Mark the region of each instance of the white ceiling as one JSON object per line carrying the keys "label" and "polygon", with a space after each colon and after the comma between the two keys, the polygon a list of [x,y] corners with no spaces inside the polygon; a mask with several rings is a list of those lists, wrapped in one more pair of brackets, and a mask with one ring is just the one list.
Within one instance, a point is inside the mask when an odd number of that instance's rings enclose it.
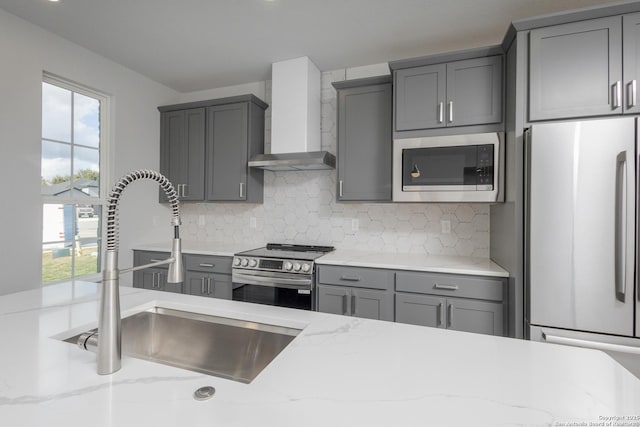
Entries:
{"label": "white ceiling", "polygon": [[307,55],[323,71],[372,64],[442,52],[500,43],[511,21],[525,17],[612,2],[614,0],[271,0],[61,0],[57,3],[41,0],[0,0],[1,8],[181,92],[194,91],[270,79],[270,63]]}

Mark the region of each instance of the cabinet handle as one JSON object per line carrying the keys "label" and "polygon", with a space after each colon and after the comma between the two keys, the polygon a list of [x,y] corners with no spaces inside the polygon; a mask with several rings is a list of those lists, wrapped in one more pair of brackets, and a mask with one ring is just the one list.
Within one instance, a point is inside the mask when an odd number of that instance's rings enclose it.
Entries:
{"label": "cabinet handle", "polygon": [[446,290],[450,290],[454,291],[459,289],[460,288],[456,285],[452,285],[442,284],[435,283],[437,284],[434,284],[434,289]]}
{"label": "cabinet handle", "polygon": [[205,295],[205,277],[202,277],[201,280],[201,294]]}
{"label": "cabinet handle", "polygon": [[453,314],[453,308],[452,304],[448,304],[448,325],[450,328],[452,324]]}
{"label": "cabinet handle", "polygon": [[355,317],[356,311],[356,297],[355,293],[352,293],[351,298],[351,315],[354,315]]}
{"label": "cabinet handle", "polygon": [[202,267],[212,268],[215,267],[215,264],[205,263],[200,263],[199,266]]}
{"label": "cabinet handle", "polygon": [[183,184],[182,187],[182,198],[187,197],[186,188],[187,188],[187,184]]}
{"label": "cabinet handle", "polygon": [[160,262],[165,260],[155,259],[150,259],[150,262]]}
{"label": "cabinet handle", "polygon": [[347,313],[347,294],[344,294],[342,297],[343,308],[342,313],[344,315],[348,314]]}
{"label": "cabinet handle", "polygon": [[453,108],[453,102],[451,101],[449,101],[448,106],[448,110],[449,116],[448,121],[449,119],[449,123],[453,123],[454,119]]}
{"label": "cabinet handle", "polygon": [[341,280],[348,281],[357,282],[361,280],[362,279],[358,276],[346,276],[342,275],[340,278]]}
{"label": "cabinet handle", "polygon": [[211,278],[207,278],[207,294],[210,295],[211,295]]}
{"label": "cabinet handle", "polygon": [[620,81],[616,81],[613,85],[613,109],[617,109],[621,106],[621,102],[620,101],[622,96],[621,91],[621,83]]}
{"label": "cabinet handle", "polygon": [[154,271],[152,274],[152,289],[156,287],[156,274]]}
{"label": "cabinet handle", "polygon": [[444,119],[444,104],[443,102],[439,102],[438,105],[438,123],[443,123]]}
{"label": "cabinet handle", "polygon": [[628,101],[628,108],[631,108],[637,105],[637,84],[636,79],[634,79],[627,85],[628,91],[627,95]]}
{"label": "cabinet handle", "polygon": [[339,180],[339,197],[343,197],[343,180]]}
{"label": "cabinet handle", "polygon": [[438,326],[443,325],[444,321],[444,303],[440,302],[438,306]]}
{"label": "cabinet handle", "polygon": [[239,198],[241,198],[241,199],[245,197],[244,194],[244,183],[241,182],[239,185]]}

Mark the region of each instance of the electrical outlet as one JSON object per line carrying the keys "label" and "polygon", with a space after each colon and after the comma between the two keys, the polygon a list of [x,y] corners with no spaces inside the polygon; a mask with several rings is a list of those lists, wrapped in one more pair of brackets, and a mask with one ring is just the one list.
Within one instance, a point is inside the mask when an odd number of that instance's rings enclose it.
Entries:
{"label": "electrical outlet", "polygon": [[257,226],[257,222],[256,217],[250,217],[250,228],[255,229]]}
{"label": "electrical outlet", "polygon": [[204,227],[206,223],[205,219],[205,216],[203,215],[199,215],[198,218],[198,225],[202,227],[203,225]]}
{"label": "electrical outlet", "polygon": [[442,234],[450,234],[451,232],[451,221],[449,220],[441,220],[441,230]]}
{"label": "electrical outlet", "polygon": [[357,218],[353,218],[352,221],[352,231],[357,232],[359,229],[359,220]]}

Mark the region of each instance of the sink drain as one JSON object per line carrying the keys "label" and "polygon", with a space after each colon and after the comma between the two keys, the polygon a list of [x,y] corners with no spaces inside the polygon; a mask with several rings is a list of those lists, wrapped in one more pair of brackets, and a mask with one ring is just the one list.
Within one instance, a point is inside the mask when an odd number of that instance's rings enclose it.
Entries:
{"label": "sink drain", "polygon": [[202,401],[210,399],[215,393],[215,388],[211,386],[203,386],[205,387],[201,387],[194,392],[193,396],[195,400]]}

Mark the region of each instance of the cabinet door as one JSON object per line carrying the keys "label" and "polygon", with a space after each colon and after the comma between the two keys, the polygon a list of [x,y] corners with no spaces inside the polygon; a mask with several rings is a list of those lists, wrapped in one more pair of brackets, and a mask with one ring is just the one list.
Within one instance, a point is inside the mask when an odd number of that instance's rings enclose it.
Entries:
{"label": "cabinet door", "polygon": [[[189,201],[204,200],[204,185],[203,178],[204,174],[205,134],[205,108],[200,108],[187,110],[166,112],[161,114],[161,157],[160,164],[161,171],[172,183],[176,189],[180,200]],[[160,202],[167,202],[164,191],[160,190]]]}
{"label": "cabinet door", "polygon": [[634,13],[623,16],[623,57],[624,95],[625,100],[624,105],[625,113],[631,113],[635,114],[640,112],[640,108],[638,104],[638,86],[640,78],[640,13]]}
{"label": "cabinet door", "polygon": [[207,127],[208,131],[207,138],[207,200],[216,201],[241,201],[246,200],[246,195],[248,151],[248,143],[247,124],[248,116],[246,103],[237,103],[207,108]]}
{"label": "cabinet door", "polygon": [[351,288],[350,311],[351,315],[358,317],[380,320],[394,321],[393,306],[393,294],[389,292],[369,289]]}
{"label": "cabinet door", "polygon": [[535,29],[530,32],[530,62],[529,113],[530,120],[541,120],[573,117],[618,114],[622,113],[622,47],[622,30],[621,17],[608,17]]}
{"label": "cabinet door", "polygon": [[483,124],[498,123],[502,121],[502,56],[493,56],[453,62],[447,64],[447,91],[446,122],[447,126],[461,126]]}
{"label": "cabinet door", "polygon": [[228,275],[215,274],[209,277],[209,290],[214,298],[232,300],[232,284],[231,277],[232,276]]}
{"label": "cabinet door", "polygon": [[369,86],[340,89],[338,96],[338,201],[391,201],[391,163],[392,137],[391,132],[392,110],[392,98],[391,83]]}
{"label": "cabinet door", "polygon": [[441,298],[423,295],[396,293],[395,310],[395,321],[401,323],[441,328],[445,328],[445,298]]}
{"label": "cabinet door", "polygon": [[322,312],[342,315],[346,315],[350,314],[348,304],[349,292],[349,288],[323,285],[317,285],[317,297],[318,311]]}
{"label": "cabinet door", "polygon": [[503,315],[503,305],[500,303],[452,298],[447,298],[447,325],[448,329],[493,335],[502,336],[504,332]]}
{"label": "cabinet door", "polygon": [[185,281],[186,293],[191,295],[202,296],[207,296],[207,275],[202,273],[187,271],[185,274]]}
{"label": "cabinet door", "polygon": [[400,131],[444,127],[444,107],[446,84],[446,63],[399,70],[395,74],[395,96],[395,130]]}

